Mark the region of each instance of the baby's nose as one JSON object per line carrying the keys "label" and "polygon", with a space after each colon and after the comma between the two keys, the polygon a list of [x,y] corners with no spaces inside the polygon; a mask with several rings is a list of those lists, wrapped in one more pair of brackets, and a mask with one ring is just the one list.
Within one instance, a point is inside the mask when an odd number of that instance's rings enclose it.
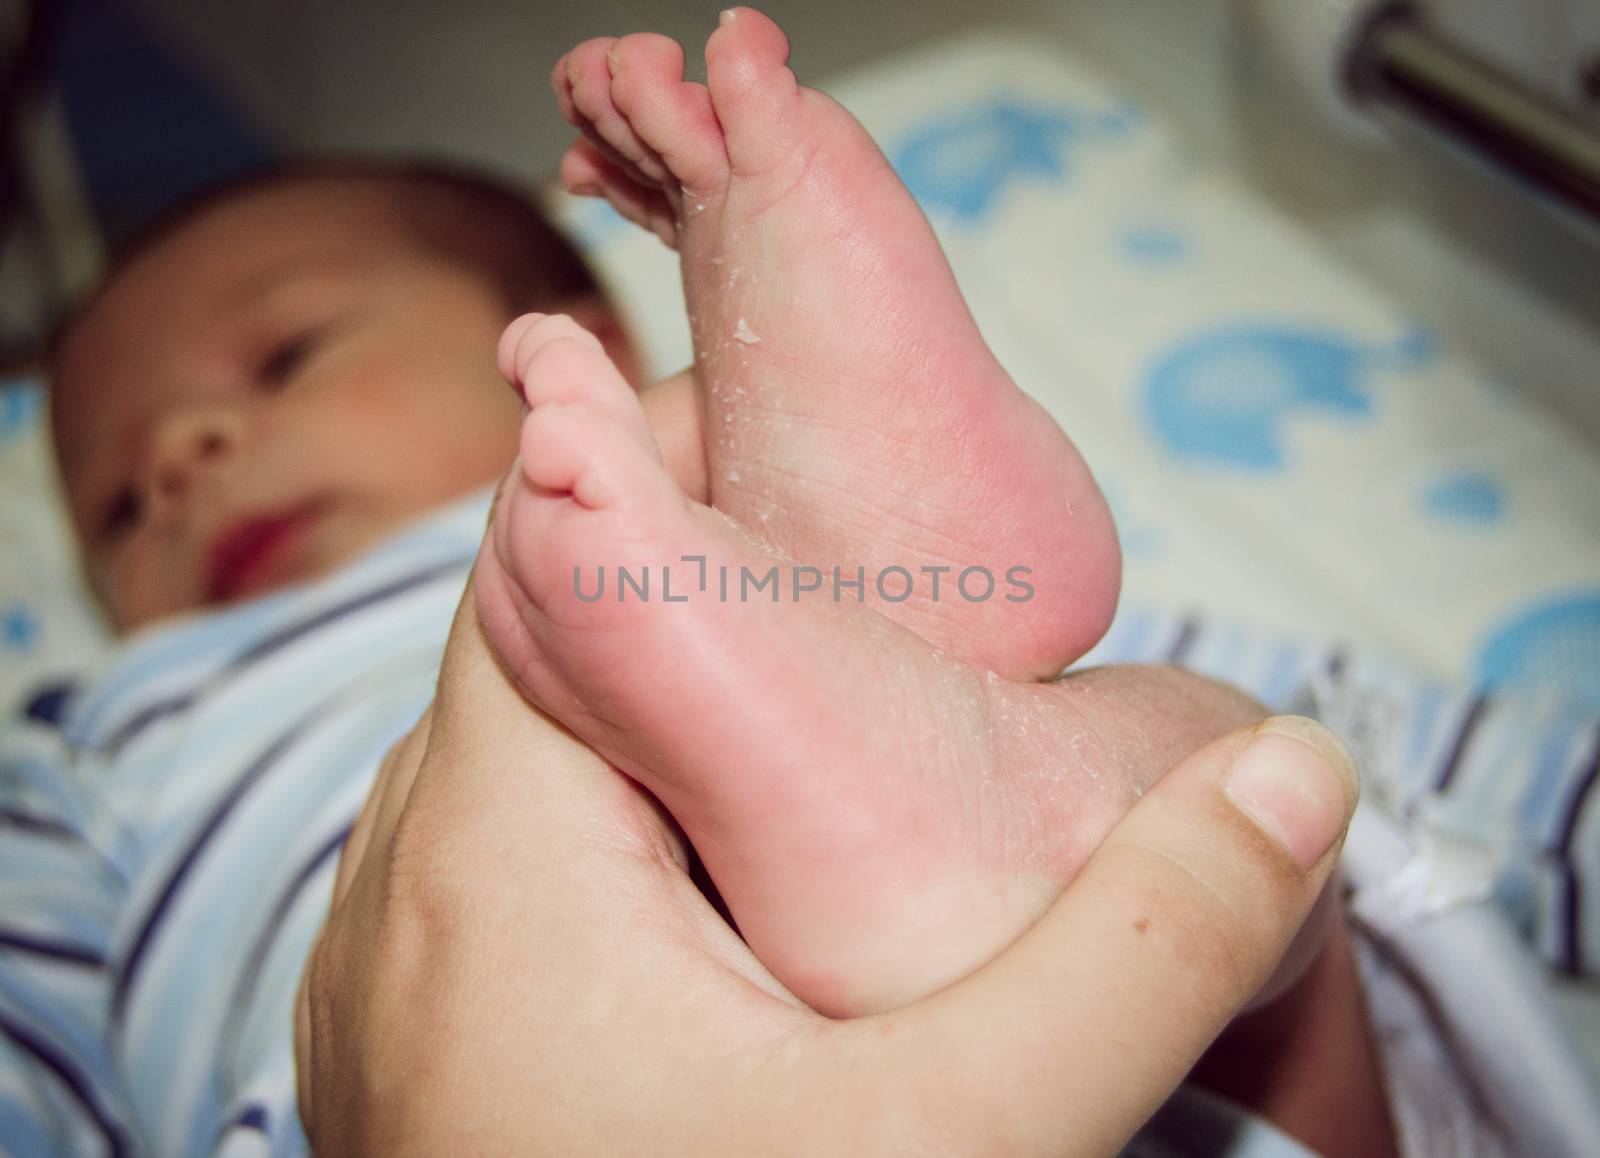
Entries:
{"label": "baby's nose", "polygon": [[147,488],[153,504],[168,506],[185,502],[203,476],[221,467],[237,453],[240,444],[241,426],[239,416],[230,409],[215,407],[182,412],[167,419],[157,433],[152,451]]}

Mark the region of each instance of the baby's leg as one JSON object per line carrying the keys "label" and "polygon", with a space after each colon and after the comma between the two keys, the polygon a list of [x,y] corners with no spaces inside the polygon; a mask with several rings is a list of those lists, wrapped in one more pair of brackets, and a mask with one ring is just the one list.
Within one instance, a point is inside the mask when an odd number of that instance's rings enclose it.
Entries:
{"label": "baby's leg", "polygon": [[899,1004],[939,987],[988,959],[1035,919],[1140,791],[1173,760],[1217,733],[1259,716],[1256,706],[1220,686],[1164,669],[1101,670],[1051,684],[1012,683],[952,656],[871,610],[820,590],[796,592],[795,575],[721,514],[688,501],[665,472],[637,400],[590,336],[562,317],[533,324],[517,367],[528,405],[519,460],[500,496],[476,573],[478,601],[491,642],[524,693],[660,798],[695,844],[753,950],[799,997],[828,1012],[853,1013]]}
{"label": "baby's leg", "polygon": [[[554,79],[564,112],[586,134],[562,165],[568,188],[599,194],[679,248],[703,398],[710,501],[798,563],[865,571],[868,598],[881,612],[961,658],[1011,678],[1050,677],[1092,645],[1109,622],[1118,591],[1120,559],[1108,511],[1084,463],[1047,414],[1017,389],[982,340],[929,225],[872,140],[845,110],[817,91],[800,88],[786,65],[787,42],[774,23],[748,8],[730,11],[706,45],[707,85],[684,82],[682,49],[668,38],[646,34],[585,42],[557,64]],[[875,599],[877,572],[897,565],[911,573],[914,591],[902,603]],[[1033,591],[1031,599],[1005,581],[1013,567]],[[897,598],[906,582],[891,572],[887,592]]]}

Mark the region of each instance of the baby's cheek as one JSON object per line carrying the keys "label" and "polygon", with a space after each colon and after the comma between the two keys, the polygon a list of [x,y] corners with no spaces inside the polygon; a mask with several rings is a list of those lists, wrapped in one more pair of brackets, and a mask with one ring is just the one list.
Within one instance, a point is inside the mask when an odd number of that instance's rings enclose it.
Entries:
{"label": "baby's cheek", "polygon": [[199,607],[204,603],[203,582],[198,574],[198,564],[191,558],[181,557],[176,547],[152,542],[142,537],[117,550],[104,566],[98,585],[114,626],[120,631],[128,631],[166,617]]}

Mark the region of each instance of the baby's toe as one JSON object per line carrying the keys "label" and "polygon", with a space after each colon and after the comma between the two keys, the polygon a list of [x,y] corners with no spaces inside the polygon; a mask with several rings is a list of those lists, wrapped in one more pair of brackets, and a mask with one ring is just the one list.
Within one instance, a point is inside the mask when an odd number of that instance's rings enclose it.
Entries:
{"label": "baby's toe", "polygon": [[575,141],[563,156],[559,169],[561,185],[573,195],[603,197],[623,218],[655,234],[669,247],[677,248],[677,233],[675,211],[665,195],[659,188],[639,182],[625,170],[607,157],[588,138]]}
{"label": "baby's toe", "polygon": [[734,170],[746,173],[762,170],[792,155],[801,102],[798,82],[787,66],[789,46],[786,36],[772,20],[751,8],[736,8],[723,13],[722,22],[706,43],[706,58],[710,99],[726,140],[726,151]]}
{"label": "baby's toe", "polygon": [[585,403],[603,412],[654,454],[656,447],[635,392],[608,358],[599,340],[566,315],[532,315],[519,319],[507,330],[507,339],[515,338],[509,357],[527,405],[535,410],[552,404]]}
{"label": "baby's toe", "polygon": [[613,54],[620,41],[613,38],[598,38],[579,44],[566,57],[574,108],[578,114],[578,126],[601,151],[643,183],[659,184],[667,179],[667,170],[660,157],[635,134],[626,117],[618,111],[611,98]]}
{"label": "baby's toe", "polygon": [[727,162],[721,132],[706,86],[683,80],[683,48],[670,38],[649,34],[640,34],[619,40],[612,53],[611,100],[643,144],[658,156],[677,183],[695,192],[720,184],[726,173]]}
{"label": "baby's toe", "polygon": [[586,403],[557,403],[534,410],[524,419],[519,457],[526,480],[554,497],[568,496],[589,511],[609,510],[646,512],[674,494],[676,489],[653,450],[604,412]]}

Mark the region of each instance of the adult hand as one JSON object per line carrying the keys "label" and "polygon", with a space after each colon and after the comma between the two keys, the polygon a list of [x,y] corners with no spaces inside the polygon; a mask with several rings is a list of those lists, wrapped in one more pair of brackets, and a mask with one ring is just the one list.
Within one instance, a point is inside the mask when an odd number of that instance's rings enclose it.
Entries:
{"label": "adult hand", "polygon": [[1339,744],[1312,722],[1288,718],[1226,735],[1179,762],[1137,803],[1038,924],[991,963],[948,989],[890,1014],[833,1022],[806,1008],[767,973],[692,884],[681,839],[651,798],[519,697],[485,646],[470,589],[456,620],[433,711],[391,754],[342,856],[332,909],[303,977],[296,1029],[301,1114],[315,1148],[326,1153],[1008,1153],[1058,1156],[1113,1154],[1178,1084],[1206,1047],[1268,977],[1328,879],[1355,797],[1353,774]]}

